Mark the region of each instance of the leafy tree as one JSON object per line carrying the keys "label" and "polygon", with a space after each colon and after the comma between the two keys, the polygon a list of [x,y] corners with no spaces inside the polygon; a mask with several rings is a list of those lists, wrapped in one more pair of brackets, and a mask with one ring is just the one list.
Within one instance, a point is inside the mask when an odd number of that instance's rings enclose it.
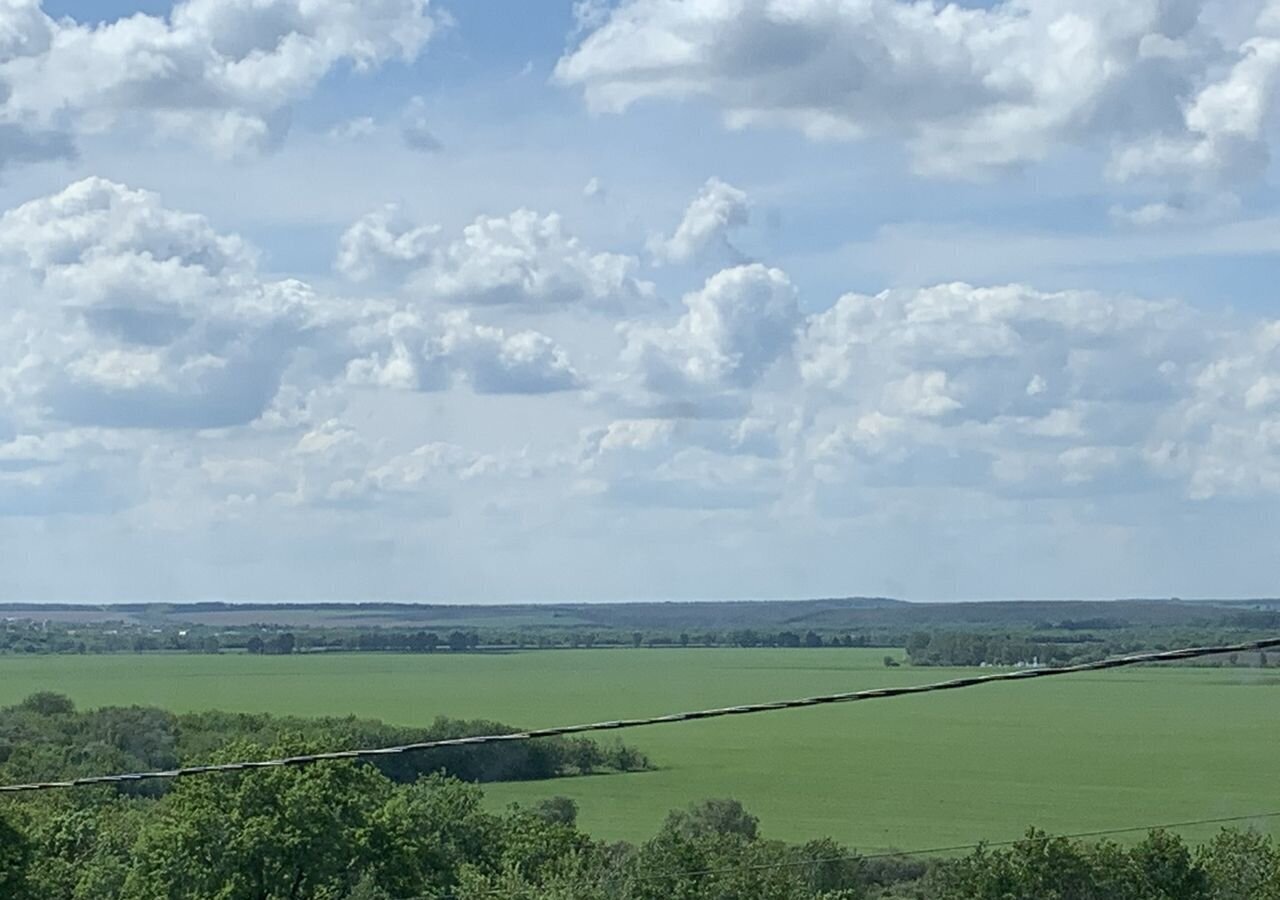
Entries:
{"label": "leafy tree", "polygon": [[27,839],[8,823],[4,818],[0,816],[0,896],[17,900],[33,896],[28,890],[27,872],[32,853],[32,849]]}
{"label": "leafy tree", "polygon": [[759,819],[745,810],[741,802],[730,798],[720,799],[710,799],[694,804],[684,811],[673,811],[669,813],[662,828],[664,832],[694,837],[707,834],[722,835],[731,835],[747,840],[756,840],[758,833]]}
{"label": "leafy tree", "polygon": [[[228,900],[283,900],[304,897],[340,897],[354,888],[358,874],[371,863],[370,820],[392,793],[392,784],[374,768],[349,762],[328,762],[303,767],[266,769],[220,777],[183,780],[163,799],[138,839],[134,864],[125,882],[123,897],[129,900],[219,897]],[[231,759],[286,755],[318,749],[299,743],[286,743],[267,748],[238,743],[227,748],[222,758]]]}
{"label": "leafy tree", "polygon": [[396,897],[415,896],[433,890],[455,887],[464,871],[495,872],[502,849],[502,820],[483,809],[481,792],[477,787],[434,775],[396,790],[374,813],[369,823],[369,868],[379,885]]}
{"label": "leafy tree", "polygon": [[1254,831],[1224,830],[1208,843],[1200,848],[1197,857],[1197,864],[1207,874],[1212,900],[1280,900],[1280,854],[1270,839]]}
{"label": "leafy tree", "polygon": [[1157,829],[1132,850],[1131,856],[1141,876],[1146,891],[1149,896],[1171,900],[1209,900],[1210,896],[1208,874],[1196,864],[1188,847],[1178,836]]}
{"label": "leafy tree", "polygon": [[19,708],[30,711],[42,716],[66,715],[75,712],[74,702],[68,697],[62,694],[50,691],[40,691],[30,695],[19,704]]}
{"label": "leafy tree", "polygon": [[570,798],[558,795],[539,801],[532,809],[533,814],[544,821],[549,823],[572,826],[576,823],[578,812],[578,805]]}

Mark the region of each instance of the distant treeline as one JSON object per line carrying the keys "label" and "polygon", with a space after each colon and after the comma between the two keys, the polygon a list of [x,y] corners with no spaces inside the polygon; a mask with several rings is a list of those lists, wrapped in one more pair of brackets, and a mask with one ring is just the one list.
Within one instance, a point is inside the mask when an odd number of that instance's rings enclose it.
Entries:
{"label": "distant treeline", "polygon": [[[108,707],[78,712],[69,697],[43,691],[12,707],[0,709],[0,781],[7,783],[82,777],[95,774],[163,769],[213,761],[239,751],[249,758],[260,756],[259,745],[293,742],[329,749],[382,747],[475,735],[512,732],[520,730],[498,722],[439,718],[426,728],[392,726],[377,720],[354,718],[309,718],[211,711],[179,714],[152,707]],[[634,771],[652,768],[646,755],[620,742],[604,744],[583,737],[441,748],[378,758],[371,764],[392,781],[405,784],[429,773],[443,772],[463,780],[481,782],[531,780],[613,771]],[[159,780],[122,786],[123,792],[152,794],[168,790],[170,782]]]}
{"label": "distant treeline", "polygon": [[[1078,637],[1060,637],[1051,641],[1037,640],[1036,635],[940,631],[914,633],[907,640],[905,649],[911,665],[968,667],[977,666],[1059,665],[1095,661],[1111,656],[1191,646],[1242,642],[1250,638],[1239,633],[1226,632],[1166,637],[1153,640],[1123,633],[1101,637],[1086,635]],[[1245,666],[1264,667],[1280,663],[1280,655],[1261,652],[1206,657],[1185,663],[1200,666]]]}
{"label": "distant treeline", "polygon": [[765,631],[750,629],[698,633],[657,631],[600,632],[587,629],[526,631],[461,629],[447,631],[386,627],[351,628],[315,627],[289,628],[260,624],[220,629],[205,626],[152,628],[123,622],[73,624],[16,620],[0,623],[0,653],[65,653],[170,652],[217,653],[227,649],[271,656],[326,651],[430,653],[441,652],[471,652],[485,650],[645,647],[901,647],[901,636],[890,642],[879,642],[866,634],[822,633],[812,630]]}
{"label": "distant treeline", "polygon": [[[801,628],[674,631],[666,629],[602,630],[579,626],[431,629],[396,626],[343,626],[321,625],[286,627],[266,622],[224,627],[197,624],[149,626],[135,622],[67,622],[13,618],[0,623],[0,653],[48,654],[53,653],[176,652],[200,653],[241,652],[265,655],[330,652],[461,653],[548,649],[653,648],[889,648],[905,650],[909,663],[920,666],[962,666],[1072,663],[1090,661],[1113,655],[1213,643],[1230,643],[1280,634],[1280,612],[1236,609],[1203,626],[1139,626],[1106,617],[1048,619],[1019,628],[943,625],[910,631],[858,632]],[[1266,655],[1207,660],[1210,665],[1268,665]]]}

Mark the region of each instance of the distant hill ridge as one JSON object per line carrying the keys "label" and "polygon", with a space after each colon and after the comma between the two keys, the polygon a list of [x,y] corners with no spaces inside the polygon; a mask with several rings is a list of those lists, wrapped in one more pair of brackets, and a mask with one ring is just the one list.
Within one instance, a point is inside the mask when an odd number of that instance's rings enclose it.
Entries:
{"label": "distant hill ridge", "polygon": [[64,603],[0,604],[0,617],[76,622],[132,621],[156,624],[246,625],[447,628],[480,627],[599,629],[668,629],[673,630],[766,628],[785,629],[929,628],[947,625],[960,626],[1038,627],[1050,623],[1064,627],[1083,626],[1100,629],[1130,625],[1198,625],[1222,621],[1223,616],[1245,610],[1280,610],[1280,599],[1142,599],[1039,601],[982,601],[919,603],[884,597],[853,596],[792,600],[680,601],[467,605],[380,602],[234,603],[215,601],[171,604],[139,603],[84,605]]}

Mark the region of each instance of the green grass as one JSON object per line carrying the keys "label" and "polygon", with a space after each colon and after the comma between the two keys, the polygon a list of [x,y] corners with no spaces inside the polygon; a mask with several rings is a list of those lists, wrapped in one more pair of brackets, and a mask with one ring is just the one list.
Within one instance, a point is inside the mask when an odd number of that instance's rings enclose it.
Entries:
{"label": "green grass", "polygon": [[[1280,810],[1280,673],[1230,669],[1146,668],[985,687],[957,692],[640,729],[619,735],[650,754],[660,771],[486,787],[494,805],[561,793],[579,801],[582,824],[599,837],[639,840],[651,834],[668,810],[702,797],[734,796],[760,816],[766,836],[790,839],[830,835],[862,849],[915,848],[1015,837],[1030,823],[1055,831],[1081,831]],[[540,726],[945,678],[954,670],[883,668],[879,650],[641,650],[551,651],[504,655],[422,656],[372,654],[277,657],[160,655],[0,657],[0,704],[9,704],[40,688],[67,692],[81,707],[138,703],[181,711],[214,708],[307,715],[352,713],[404,724],[426,723],[438,714]],[[1200,839],[1214,829],[1190,829],[1187,838]]]}

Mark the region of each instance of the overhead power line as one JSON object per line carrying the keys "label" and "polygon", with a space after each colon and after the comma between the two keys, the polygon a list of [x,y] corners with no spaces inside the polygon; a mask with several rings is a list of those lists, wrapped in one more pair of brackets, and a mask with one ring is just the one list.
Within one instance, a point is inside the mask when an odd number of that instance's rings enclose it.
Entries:
{"label": "overhead power line", "polygon": [[1125,667],[1148,663],[1172,662],[1230,653],[1254,652],[1280,647],[1280,637],[1235,644],[1143,653],[1066,666],[1032,667],[910,686],[879,688],[669,714],[535,729],[506,733],[433,740],[379,748],[341,750],[262,760],[230,762],[151,771],[102,775],[0,786],[0,794],[122,783],[311,764],[331,760],[372,759],[446,747],[474,746],[699,720],[946,691],[1008,681],[1017,681]]}

